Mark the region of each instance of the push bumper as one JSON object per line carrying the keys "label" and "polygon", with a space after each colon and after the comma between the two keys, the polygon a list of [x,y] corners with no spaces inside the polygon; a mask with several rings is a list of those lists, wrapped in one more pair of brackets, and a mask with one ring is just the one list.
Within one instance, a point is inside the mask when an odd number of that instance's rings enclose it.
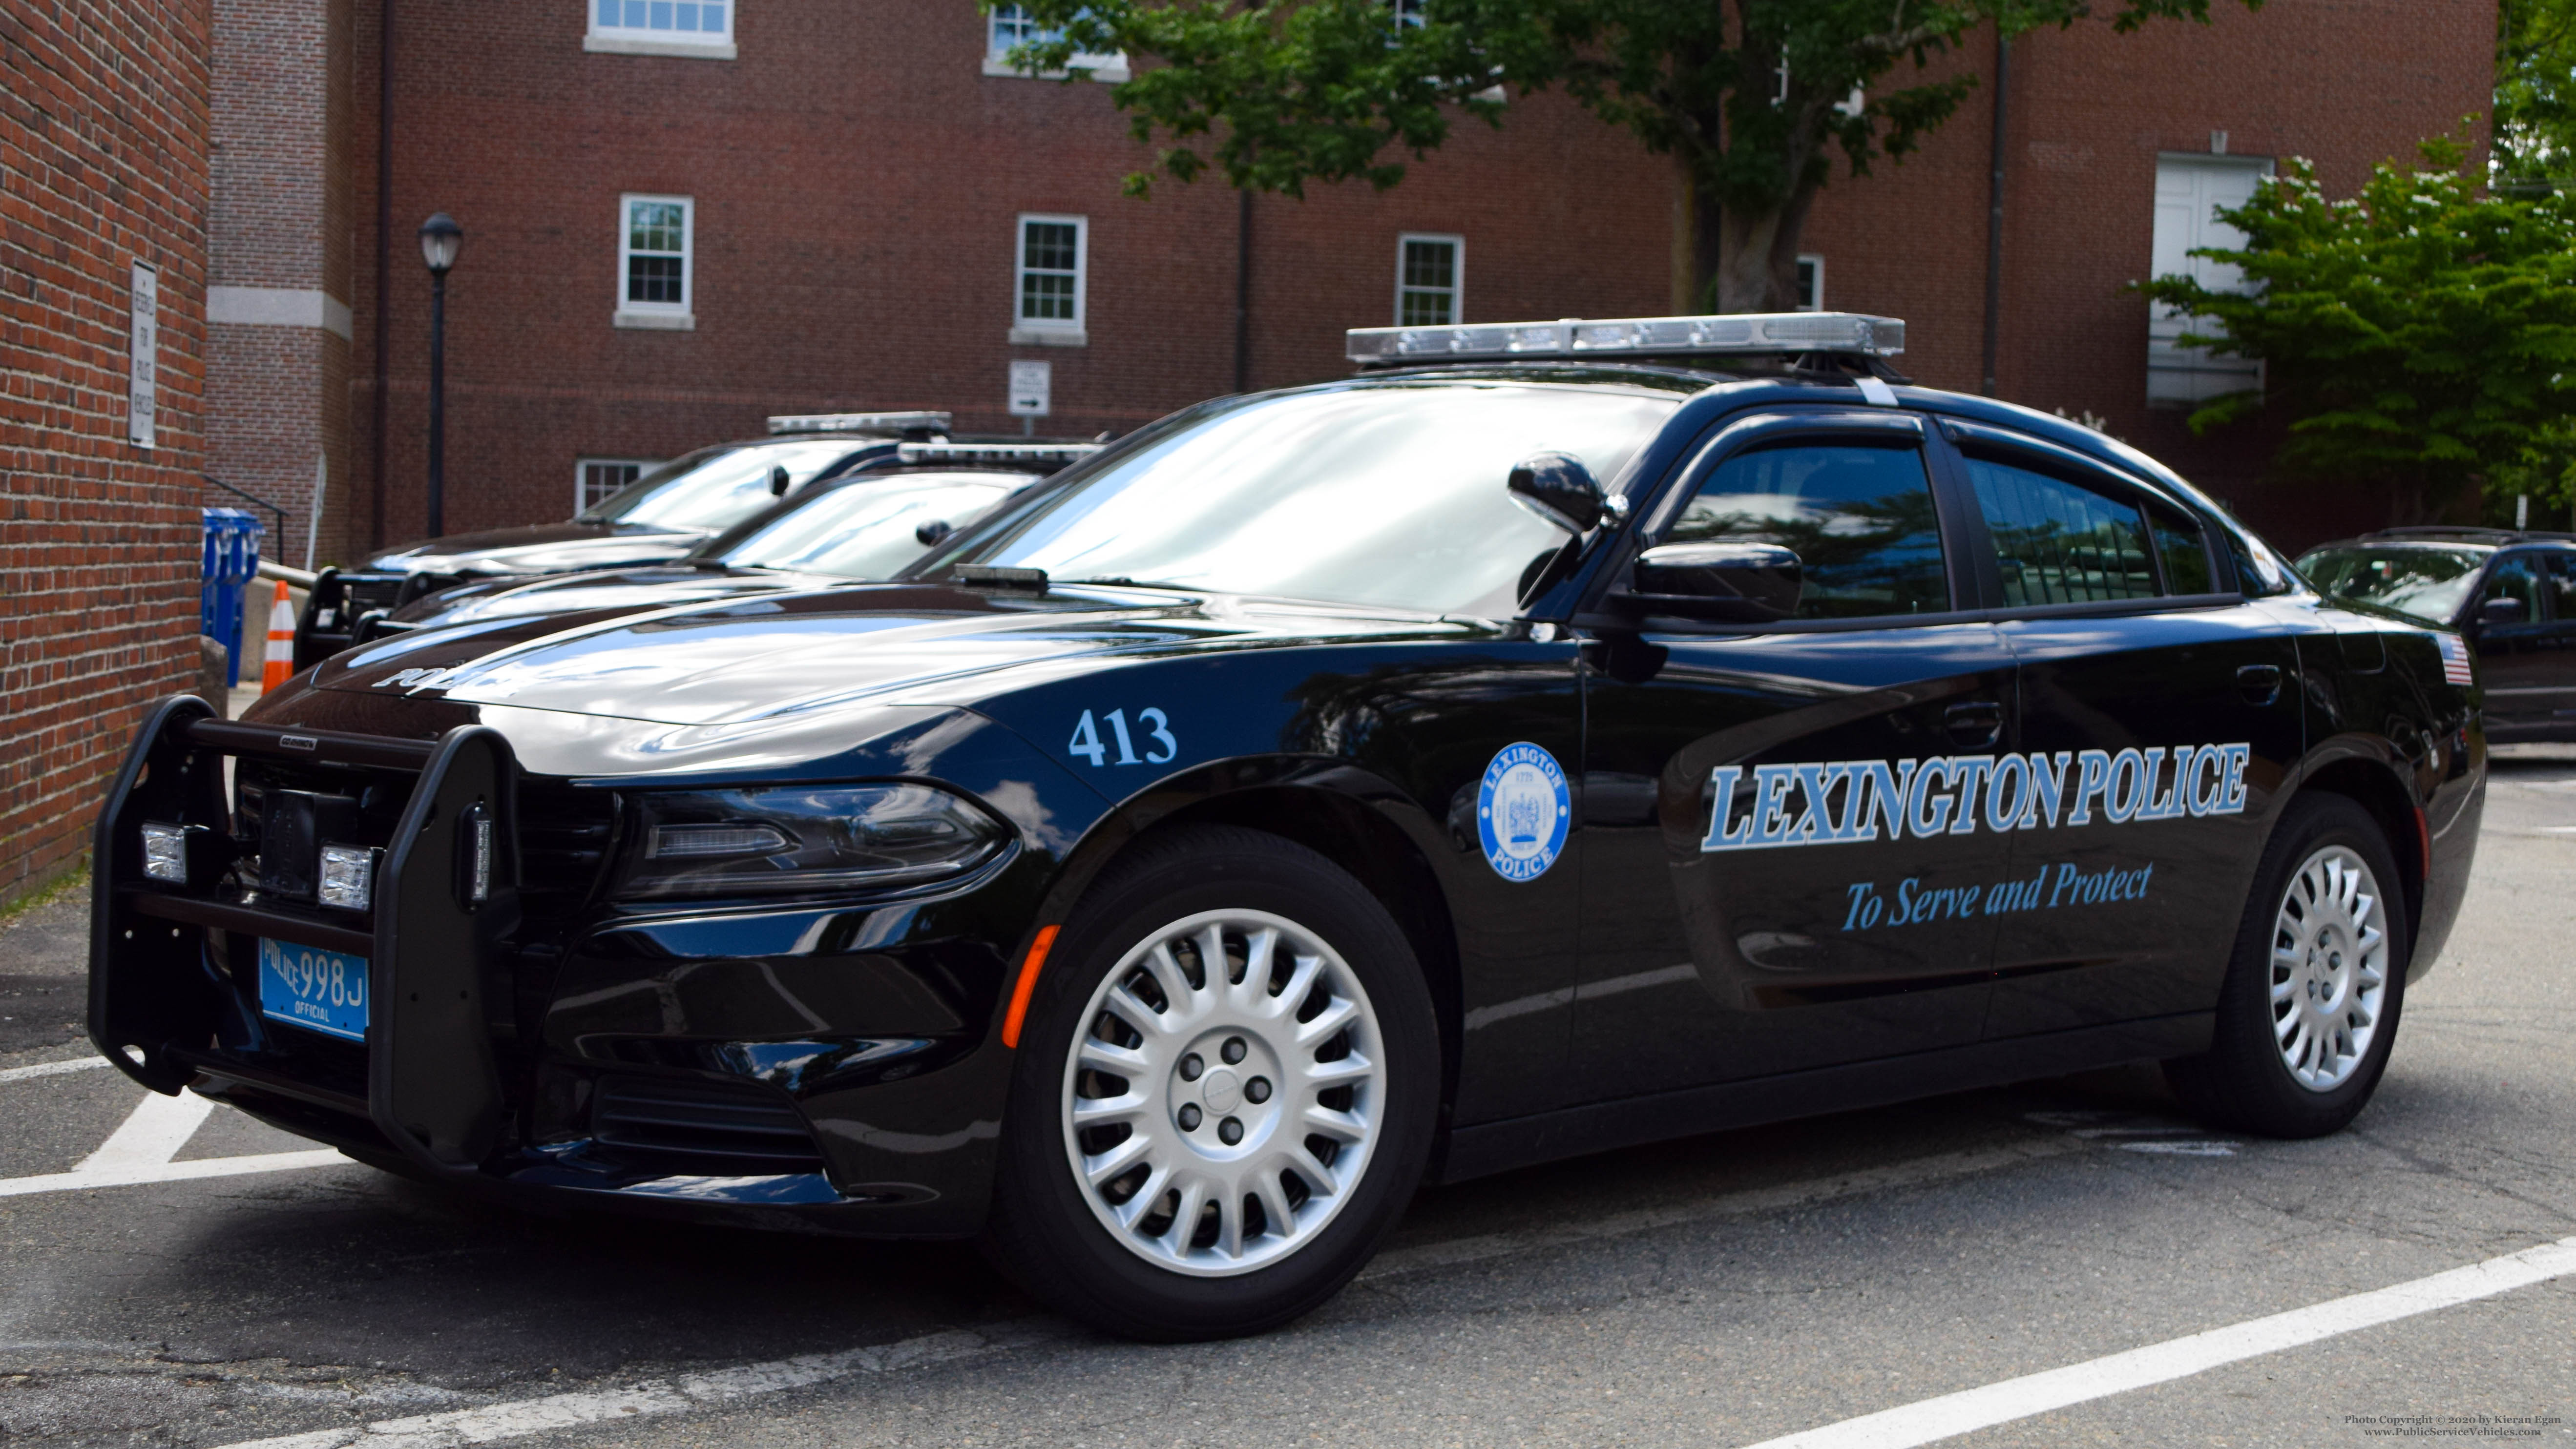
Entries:
{"label": "push bumper", "polygon": [[[831,1154],[794,1172],[763,1165],[678,1172],[584,1136],[544,1131],[551,1063],[519,1024],[532,945],[523,939],[523,781],[508,740],[487,726],[459,725],[432,742],[220,721],[202,701],[183,695],[155,708],[117,777],[97,823],[89,1033],[101,1053],[140,1084],[166,1094],[188,1087],[379,1166],[540,1207],[592,1202],[672,1216],[867,1235],[944,1237],[975,1230],[983,1202],[971,1183],[941,1183],[948,1191],[842,1181]],[[230,772],[249,763],[347,778],[349,791],[375,790],[401,805],[374,879],[371,913],[338,912],[261,891],[236,842]],[[369,1013],[363,1042],[333,1040],[262,1016],[257,943],[266,940],[365,957]],[[185,881],[147,875],[142,828],[148,821],[188,831]],[[810,1126],[832,1127],[780,1093],[770,1113],[801,1141]],[[658,1104],[629,1092],[618,1110],[707,1112],[706,1103]]]}

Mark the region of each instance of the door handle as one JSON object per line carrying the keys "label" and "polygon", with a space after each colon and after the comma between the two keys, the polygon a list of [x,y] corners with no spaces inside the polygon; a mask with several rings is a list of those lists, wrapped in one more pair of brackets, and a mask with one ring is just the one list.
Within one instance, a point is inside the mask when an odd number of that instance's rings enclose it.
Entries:
{"label": "door handle", "polygon": [[2280,695],[2284,671],[2277,665],[2247,665],[2239,668],[2236,674],[2237,684],[2241,695],[2247,703],[2260,707],[2268,706],[2276,702]]}
{"label": "door handle", "polygon": [[1999,741],[2002,730],[2003,714],[2000,704],[1992,701],[1967,701],[1950,704],[1944,712],[1944,729],[1954,744],[1967,749],[1991,748]]}

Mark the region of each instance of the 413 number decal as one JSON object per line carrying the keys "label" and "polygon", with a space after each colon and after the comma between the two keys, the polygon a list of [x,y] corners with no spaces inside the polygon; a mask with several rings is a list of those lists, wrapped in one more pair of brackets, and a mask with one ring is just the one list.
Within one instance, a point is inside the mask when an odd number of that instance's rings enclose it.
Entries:
{"label": "413 number decal", "polygon": [[[1133,735],[1125,710],[1110,710],[1096,722],[1093,710],[1083,711],[1067,748],[1070,755],[1085,757],[1093,768],[1111,765],[1162,764],[1177,758],[1177,740],[1170,730],[1168,717],[1160,708],[1148,707],[1136,712]],[[1135,748],[1139,740],[1151,747],[1141,757]],[[1107,725],[1109,739],[1104,741],[1099,723]],[[1117,758],[1108,758],[1113,742]]]}

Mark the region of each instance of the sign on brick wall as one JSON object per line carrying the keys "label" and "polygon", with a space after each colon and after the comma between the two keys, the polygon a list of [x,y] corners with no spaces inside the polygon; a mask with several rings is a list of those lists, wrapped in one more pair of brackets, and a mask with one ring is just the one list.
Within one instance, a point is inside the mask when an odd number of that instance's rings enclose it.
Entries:
{"label": "sign on brick wall", "polygon": [[131,328],[129,402],[129,441],[147,450],[155,446],[157,336],[157,270],[138,261],[131,268]]}

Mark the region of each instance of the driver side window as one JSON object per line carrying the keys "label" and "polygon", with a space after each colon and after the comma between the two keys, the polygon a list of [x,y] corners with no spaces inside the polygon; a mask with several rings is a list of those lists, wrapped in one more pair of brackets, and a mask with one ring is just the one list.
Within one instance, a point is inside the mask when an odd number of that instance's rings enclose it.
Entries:
{"label": "driver side window", "polygon": [[2516,556],[2499,560],[2490,572],[2482,593],[2481,606],[2499,599],[2513,601],[2520,609],[2519,617],[2509,621],[2498,620],[2493,622],[2536,623],[2541,617],[2538,579],[2530,557]]}
{"label": "driver side window", "polygon": [[1787,547],[1800,559],[1803,585],[1793,619],[1834,619],[1943,612],[1951,606],[1929,477],[1918,448],[1818,442],[1758,449],[1726,458],[1683,508],[1662,542],[1760,542]]}

